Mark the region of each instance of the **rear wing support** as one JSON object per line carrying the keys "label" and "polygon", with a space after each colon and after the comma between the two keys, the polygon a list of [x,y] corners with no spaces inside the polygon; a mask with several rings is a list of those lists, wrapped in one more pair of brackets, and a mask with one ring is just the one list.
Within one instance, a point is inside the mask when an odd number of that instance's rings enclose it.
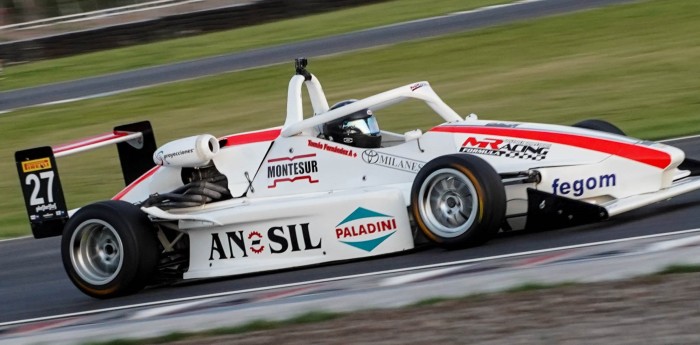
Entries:
{"label": "rear wing support", "polygon": [[152,156],[156,149],[156,144],[151,125],[148,121],[144,121],[115,127],[113,132],[54,147],[44,146],[15,152],[15,160],[32,231],[35,238],[41,238],[61,235],[69,216],[58,172],[56,158],[70,155],[113,144],[117,145],[125,185],[129,184],[154,166]]}
{"label": "rear wing support", "polygon": [[142,122],[134,123],[115,127],[113,132],[141,134],[140,138],[124,141],[117,143],[117,147],[123,176],[126,187],[154,166],[153,155],[157,148],[153,131],[149,121]]}

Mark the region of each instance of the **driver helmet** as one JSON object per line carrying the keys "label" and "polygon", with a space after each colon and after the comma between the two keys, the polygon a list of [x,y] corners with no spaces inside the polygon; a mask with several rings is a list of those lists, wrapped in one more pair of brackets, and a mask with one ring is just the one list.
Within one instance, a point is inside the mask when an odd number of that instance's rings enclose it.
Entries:
{"label": "driver helmet", "polygon": [[[361,148],[379,148],[381,143],[381,133],[376,119],[373,113],[370,109],[363,109],[324,124],[322,132],[326,139],[336,142]],[[336,109],[356,101],[357,100],[347,100],[336,103],[329,110]]]}

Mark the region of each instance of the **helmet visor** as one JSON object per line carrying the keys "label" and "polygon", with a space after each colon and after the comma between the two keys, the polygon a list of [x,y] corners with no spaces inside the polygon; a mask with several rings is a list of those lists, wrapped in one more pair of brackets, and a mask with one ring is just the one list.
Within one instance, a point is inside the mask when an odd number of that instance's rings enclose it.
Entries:
{"label": "helmet visor", "polygon": [[342,126],[342,130],[349,129],[355,129],[362,133],[372,135],[376,135],[380,134],[380,130],[376,119],[374,116],[370,116],[362,119],[351,120],[344,122]]}

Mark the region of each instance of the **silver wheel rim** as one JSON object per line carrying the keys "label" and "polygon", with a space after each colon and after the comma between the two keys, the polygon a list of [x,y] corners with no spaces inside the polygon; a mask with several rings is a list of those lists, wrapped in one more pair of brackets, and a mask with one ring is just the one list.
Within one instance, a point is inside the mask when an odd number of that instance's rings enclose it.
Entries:
{"label": "silver wheel rim", "polygon": [[70,257],[73,267],[78,275],[86,282],[93,285],[104,285],[112,281],[117,276],[121,269],[123,262],[123,245],[119,236],[113,226],[101,220],[95,219],[91,219],[80,224],[73,233],[71,237]]}
{"label": "silver wheel rim", "polygon": [[432,172],[425,180],[421,186],[418,196],[418,204],[420,216],[429,230],[440,237],[451,238],[459,236],[469,230],[475,220],[478,209],[478,199],[475,186],[465,175],[455,169],[444,168]]}

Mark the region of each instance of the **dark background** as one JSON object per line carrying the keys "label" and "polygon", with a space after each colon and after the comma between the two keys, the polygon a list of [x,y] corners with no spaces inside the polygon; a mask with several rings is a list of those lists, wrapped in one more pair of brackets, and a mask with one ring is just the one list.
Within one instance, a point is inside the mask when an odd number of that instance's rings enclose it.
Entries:
{"label": "dark background", "polygon": [[[262,0],[243,6],[234,5],[226,7],[181,14],[169,15],[150,20],[128,23],[88,30],[55,35],[28,40],[7,42],[0,44],[0,57],[6,64],[54,58],[144,43],[167,39],[241,27],[328,11],[351,6],[380,2],[385,0],[336,0],[332,1],[316,0]],[[0,10],[13,13],[5,16],[15,20],[22,20],[28,18],[43,18],[61,14],[52,4],[61,0],[36,0],[36,3],[45,6],[35,9],[35,14],[25,15],[19,7],[25,0],[0,0]],[[89,2],[97,4],[130,4],[125,0],[90,0]]]}

